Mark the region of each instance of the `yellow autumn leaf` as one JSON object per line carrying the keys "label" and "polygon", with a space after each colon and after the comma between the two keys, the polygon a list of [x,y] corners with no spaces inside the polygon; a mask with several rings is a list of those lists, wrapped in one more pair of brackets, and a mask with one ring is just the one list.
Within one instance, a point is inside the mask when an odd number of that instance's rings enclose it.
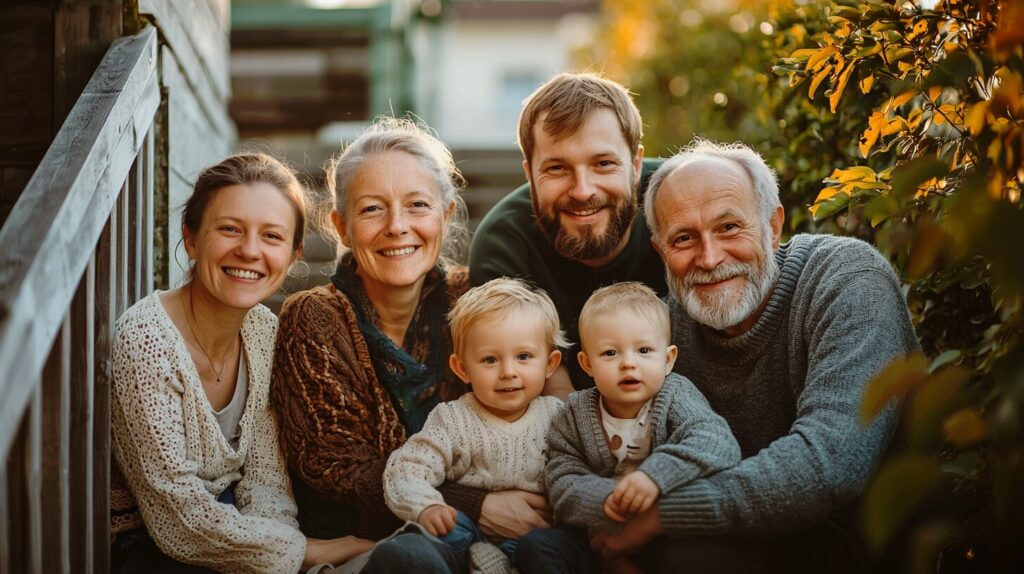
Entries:
{"label": "yellow autumn leaf", "polygon": [[836,108],[848,82],[850,76],[854,70],[855,65],[851,62],[840,75],[829,96],[830,108],[831,112],[835,113]]}
{"label": "yellow autumn leaf", "polygon": [[928,98],[934,102],[941,96],[943,89],[941,86],[932,86],[928,92]]}
{"label": "yellow autumn leaf", "polygon": [[912,40],[926,33],[929,28],[928,21],[924,19],[919,19],[914,25],[909,33],[906,37],[907,41]]}
{"label": "yellow autumn leaf", "polygon": [[820,50],[814,49],[804,48],[806,49],[799,49],[793,52],[790,56],[791,58],[800,59],[806,59],[815,54]]}
{"label": "yellow autumn leaf", "polygon": [[957,447],[964,448],[977,444],[985,439],[985,423],[977,409],[969,407],[959,410],[952,414],[943,421],[943,428],[946,438]]}
{"label": "yellow autumn leaf", "polygon": [[869,93],[870,90],[874,83],[874,74],[871,74],[859,81],[859,87],[862,93],[865,94]]}
{"label": "yellow autumn leaf", "polygon": [[980,134],[985,125],[986,118],[990,102],[988,101],[982,101],[975,104],[967,111],[965,119],[965,125],[972,135],[976,136]]}
{"label": "yellow autumn leaf", "polygon": [[845,169],[835,169],[829,177],[824,180],[825,182],[844,183],[855,181],[877,181],[877,175],[871,167],[863,166],[855,166]]}
{"label": "yellow autumn leaf", "polygon": [[807,63],[807,71],[813,71],[825,64],[830,56],[839,52],[839,48],[835,46],[827,46],[817,51],[817,53],[809,57]]}
{"label": "yellow autumn leaf", "polygon": [[916,129],[920,122],[923,118],[923,110],[919,108],[912,110],[906,119],[907,127],[911,130]]}
{"label": "yellow autumn leaf", "polygon": [[808,97],[813,99],[818,88],[822,81],[830,75],[831,70],[829,66],[826,67],[815,74],[810,85],[808,92]]}
{"label": "yellow autumn leaf", "polygon": [[862,134],[859,140],[859,149],[863,157],[867,157],[870,150],[877,142],[881,134],[883,127],[889,123],[885,113],[876,111],[869,118],[868,123],[868,127]]}
{"label": "yellow autumn leaf", "polygon": [[897,116],[888,121],[881,129],[881,136],[886,136],[900,131],[906,127],[906,121],[901,117]]}
{"label": "yellow autumn leaf", "polygon": [[892,98],[886,107],[884,111],[887,112],[908,102],[917,93],[913,90],[908,90]]}

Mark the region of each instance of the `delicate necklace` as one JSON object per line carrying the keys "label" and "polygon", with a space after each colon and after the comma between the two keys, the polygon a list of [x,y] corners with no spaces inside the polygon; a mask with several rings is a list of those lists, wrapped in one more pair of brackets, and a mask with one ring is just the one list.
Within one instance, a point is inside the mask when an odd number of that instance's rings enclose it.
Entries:
{"label": "delicate necklace", "polygon": [[192,290],[192,283],[189,284],[189,304],[192,320],[189,324],[190,330],[196,344],[206,357],[212,369],[215,373],[217,382],[221,382],[222,375],[227,365],[227,361],[224,362],[219,370],[217,370],[216,366],[209,354],[201,344],[197,336],[193,324],[197,323],[194,311],[194,300]]}

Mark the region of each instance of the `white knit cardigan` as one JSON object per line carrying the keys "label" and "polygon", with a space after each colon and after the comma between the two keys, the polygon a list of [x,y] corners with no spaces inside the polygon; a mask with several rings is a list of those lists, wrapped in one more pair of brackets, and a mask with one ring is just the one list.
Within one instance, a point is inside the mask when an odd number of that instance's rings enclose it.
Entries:
{"label": "white knit cardigan", "polygon": [[524,415],[514,422],[508,422],[486,411],[471,392],[458,399],[437,405],[431,412],[422,430],[414,435],[390,456],[383,476],[385,500],[393,513],[403,520],[417,521],[420,513],[429,506],[444,503],[443,496],[435,488],[446,480],[491,491],[514,489],[543,494],[547,443],[546,438],[551,419],[562,409],[562,400],[548,396],[535,398]]}
{"label": "white knit cardigan", "polygon": [[[118,321],[113,349],[112,438],[116,460],[137,501],[146,528],[161,550],[176,560],[228,572],[298,572],[305,554],[305,538],[297,528],[296,510],[284,461],[279,451],[276,421],[268,407],[269,381],[278,319],[262,305],[249,311],[240,330],[248,364],[249,388],[237,452],[223,436],[185,343],[161,303],[157,292],[133,305]],[[235,481],[236,506],[218,502],[216,497]]]}

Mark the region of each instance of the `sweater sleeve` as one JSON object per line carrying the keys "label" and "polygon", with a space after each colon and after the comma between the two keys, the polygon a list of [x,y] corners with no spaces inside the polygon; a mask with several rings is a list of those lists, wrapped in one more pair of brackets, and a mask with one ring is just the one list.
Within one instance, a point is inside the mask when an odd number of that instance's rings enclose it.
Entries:
{"label": "sweater sleeve", "polygon": [[281,312],[271,386],[272,403],[279,416],[281,444],[290,469],[323,497],[355,506],[359,511],[360,532],[377,532],[390,516],[383,497],[382,476],[388,455],[404,441],[404,432],[382,386],[377,384],[367,348],[357,349],[353,332],[358,329],[351,311],[344,308],[336,292],[321,288],[297,294],[287,301]]}
{"label": "sweater sleeve", "polygon": [[256,514],[245,514],[231,505],[220,503],[205,487],[198,475],[199,465],[186,457],[186,423],[182,406],[183,384],[177,377],[178,368],[162,341],[151,331],[134,333],[129,329],[119,329],[114,345],[113,382],[111,418],[114,453],[123,475],[135,495],[147,529],[162,551],[177,560],[226,572],[298,572],[305,554],[305,539],[301,533],[276,516],[272,519]]}
{"label": "sweater sleeve", "polygon": [[858,422],[859,404],[867,381],[893,358],[919,348],[899,284],[891,268],[876,252],[877,265],[846,266],[824,281],[810,297],[809,311],[801,328],[807,341],[806,375],[796,401],[796,418],[788,433],[734,467],[676,490],[659,500],[659,508],[666,533],[672,536],[724,533],[746,535],[776,534],[816,524],[859,495],[894,431],[898,418],[897,407],[889,407],[867,428]]}
{"label": "sweater sleeve", "polygon": [[603,503],[616,487],[616,480],[598,475],[587,465],[582,438],[579,434],[574,409],[580,405],[569,404],[553,418],[548,436],[548,460],[545,470],[545,481],[557,524],[605,530],[618,530],[621,526],[607,518],[603,511]]}
{"label": "sweater sleeve", "polygon": [[706,399],[688,379],[672,374],[665,382],[666,388],[661,391],[667,393],[669,400],[667,419],[666,437],[638,467],[655,481],[663,495],[678,487],[735,465],[740,461],[741,451],[726,421],[712,410]]}
{"label": "sweater sleeve", "polygon": [[384,497],[390,510],[402,520],[416,521],[423,510],[432,505],[445,504],[444,498],[436,488],[445,480],[448,469],[452,468],[456,442],[453,438],[451,425],[458,419],[449,404],[441,403],[431,411],[421,431],[415,434],[401,447],[395,450],[389,458],[383,476]]}

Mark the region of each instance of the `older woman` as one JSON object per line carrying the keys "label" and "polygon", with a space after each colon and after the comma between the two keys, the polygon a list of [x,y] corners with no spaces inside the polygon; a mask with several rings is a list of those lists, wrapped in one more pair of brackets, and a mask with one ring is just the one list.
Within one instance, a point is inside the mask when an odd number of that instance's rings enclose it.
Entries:
{"label": "older woman", "polygon": [[[457,398],[465,389],[446,366],[452,347],[445,314],[467,286],[466,268],[445,264],[441,256],[457,234],[462,203],[457,191],[461,178],[446,147],[413,121],[390,118],[377,122],[346,148],[327,175],[336,200],[331,218],[340,240],[347,248],[330,283],[289,297],[282,308],[271,395],[281,423],[281,441],[294,481],[301,528],[307,535],[321,537],[348,534],[379,538],[399,524],[384,505],[382,476],[389,454],[421,428],[430,410],[440,401]],[[485,530],[514,537],[546,523],[547,503],[540,497],[517,491],[492,494],[452,484],[441,487],[447,502],[472,517],[478,517]]]}
{"label": "older woman", "polygon": [[127,490],[115,487],[112,493],[113,523],[112,572],[293,572],[317,563],[342,561],[366,549],[371,543],[350,537],[331,541],[308,541],[297,528],[288,475],[278,445],[277,426],[269,410],[270,367],[277,320],[261,303],[278,289],[300,251],[306,213],[301,188],[292,171],[268,155],[235,155],[201,172],[183,212],[183,241],[192,265],[188,282],[178,289],[153,294],[137,303],[119,319],[113,353],[112,435],[115,456]]}

